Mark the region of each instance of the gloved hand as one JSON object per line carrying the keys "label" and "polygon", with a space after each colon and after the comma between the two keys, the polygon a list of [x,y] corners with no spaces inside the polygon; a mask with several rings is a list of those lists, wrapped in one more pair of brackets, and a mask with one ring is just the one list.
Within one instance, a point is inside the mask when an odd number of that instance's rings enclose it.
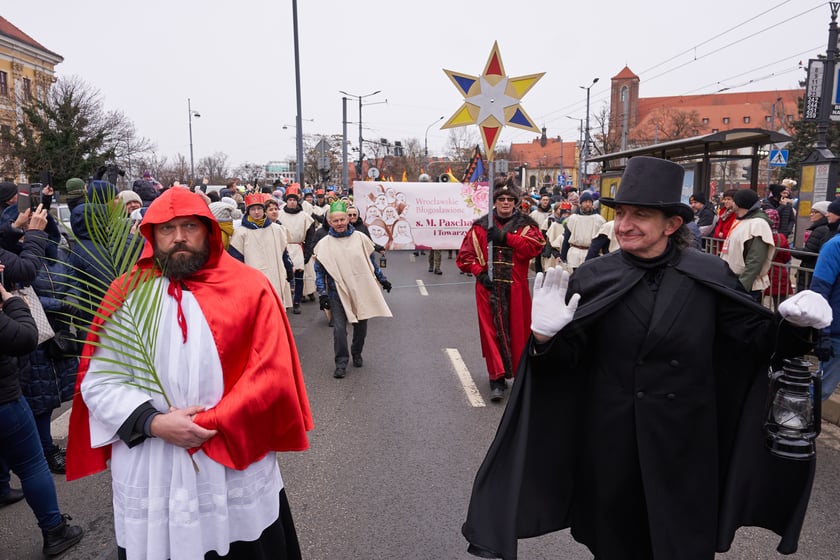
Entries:
{"label": "gloved hand", "polygon": [[556,267],[536,275],[533,292],[531,329],[533,333],[550,338],[572,321],[580,299],[580,294],[573,294],[567,305],[566,298],[570,274],[563,269]]}
{"label": "gloved hand", "polygon": [[330,308],[330,304],[328,295],[320,295],[319,298],[319,308],[322,310],[329,310]]}
{"label": "gloved hand", "polygon": [[825,334],[821,334],[818,341],[814,347],[813,354],[822,362],[826,362],[832,358],[834,354],[831,338]]}
{"label": "gloved hand", "polygon": [[495,227],[488,228],[487,233],[488,239],[495,244],[504,244],[506,239],[506,233],[502,230]]}
{"label": "gloved hand", "polygon": [[385,280],[381,282],[382,289],[383,288],[386,292],[390,293],[390,292],[392,288],[392,284],[387,280]]}
{"label": "gloved hand", "polygon": [[831,308],[826,299],[816,292],[809,290],[804,290],[783,301],[778,307],[779,314],[786,320],[795,326],[821,329],[830,326],[833,317]]}
{"label": "gloved hand", "polygon": [[480,272],[476,277],[477,283],[481,284],[485,289],[489,290],[493,290],[493,281],[489,277],[488,272]]}

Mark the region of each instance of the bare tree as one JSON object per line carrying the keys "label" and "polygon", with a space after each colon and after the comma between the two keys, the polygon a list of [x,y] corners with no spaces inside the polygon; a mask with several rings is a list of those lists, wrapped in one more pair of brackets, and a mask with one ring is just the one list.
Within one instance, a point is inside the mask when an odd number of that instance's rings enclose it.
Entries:
{"label": "bare tree", "polygon": [[246,162],[233,169],[233,175],[239,178],[248,185],[257,185],[265,176],[265,166],[250,162]]}
{"label": "bare tree", "polygon": [[223,183],[230,173],[228,166],[228,155],[222,152],[215,152],[213,155],[204,157],[198,161],[197,172],[197,177],[206,177],[211,183],[216,184]]}

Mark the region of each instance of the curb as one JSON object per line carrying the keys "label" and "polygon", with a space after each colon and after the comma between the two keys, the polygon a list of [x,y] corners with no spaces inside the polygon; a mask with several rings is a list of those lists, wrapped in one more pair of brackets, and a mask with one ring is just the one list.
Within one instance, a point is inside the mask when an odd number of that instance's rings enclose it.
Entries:
{"label": "curb", "polygon": [[822,402],[822,420],[840,426],[840,395],[836,392],[830,396],[832,397]]}

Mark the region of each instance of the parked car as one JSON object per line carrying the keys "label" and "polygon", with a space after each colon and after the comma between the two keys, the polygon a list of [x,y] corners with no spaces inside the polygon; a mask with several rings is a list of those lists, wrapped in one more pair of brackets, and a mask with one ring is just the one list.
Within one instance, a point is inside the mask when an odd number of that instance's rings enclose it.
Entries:
{"label": "parked car", "polygon": [[53,203],[51,206],[49,211],[58,224],[59,230],[62,236],[69,246],[72,246],[73,236],[72,237],[71,216],[71,211],[67,204],[63,203]]}

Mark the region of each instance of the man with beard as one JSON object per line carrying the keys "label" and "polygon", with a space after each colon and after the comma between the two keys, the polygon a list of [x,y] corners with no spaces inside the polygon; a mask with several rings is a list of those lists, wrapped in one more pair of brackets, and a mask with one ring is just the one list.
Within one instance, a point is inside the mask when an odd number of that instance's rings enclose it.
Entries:
{"label": "man with beard", "polygon": [[[531,301],[528,279],[529,261],[541,253],[545,243],[536,221],[516,209],[522,193],[511,176],[497,178],[494,184],[492,222],[488,227],[488,214],[478,218],[464,238],[456,260],[459,269],[476,277],[476,301],[482,354],[485,358],[489,375],[492,402],[502,401],[507,385],[505,380],[514,376],[529,335]],[[492,271],[488,265],[488,245],[493,242]]]}
{"label": "man with beard", "polygon": [[[307,450],[307,432],[313,424],[294,339],[279,297],[265,275],[225,253],[218,224],[200,196],[185,189],[169,189],[151,204],[139,229],[147,241],[136,267],[112,284],[84,349],[72,412],[67,463],[68,481],[104,470],[110,456],[116,540],[121,558],[264,558],[299,559],[300,551],[275,452]],[[154,368],[167,399],[146,380],[133,377],[138,368],[133,357],[139,352],[113,334],[128,326],[127,307],[137,303],[139,314],[159,311],[159,322],[149,335],[155,340]],[[149,274],[158,285],[161,303],[138,303],[131,288]],[[247,334],[247,344],[235,333]]]}
{"label": "man with beard", "polygon": [[782,359],[800,355],[812,349],[816,330],[831,324],[831,308],[816,292],[805,291],[781,303],[775,315],[752,300],[735,274],[719,258],[690,248],[693,210],[681,201],[683,166],[663,159],[638,156],[629,160],[615,197],[600,200],[615,211],[614,230],[621,250],[584,262],[572,276],[557,267],[535,277],[530,342],[496,437],[476,478],[467,519],[462,531],[475,554],[487,558],[516,559],[517,539],[571,528],[571,537],[587,546],[597,560],[710,560],[730,547],[737,528],[747,525],[768,528],[782,537],[778,552],[795,553],[815,471],[815,461],[798,461],[777,457],[766,450],[762,424],[766,416],[768,366],[780,367]]}
{"label": "man with beard", "polygon": [[295,315],[300,313],[300,304],[304,295],[305,273],[309,271],[312,299],[314,300],[314,265],[311,261],[312,250],[314,246],[314,236],[317,228],[315,220],[308,214],[304,212],[300,203],[301,192],[299,186],[295,184],[290,186],[285,193],[285,205],[282,209],[280,221],[285,226],[288,237],[288,244],[287,249],[293,265],[294,284],[293,289],[293,307],[292,311]]}

